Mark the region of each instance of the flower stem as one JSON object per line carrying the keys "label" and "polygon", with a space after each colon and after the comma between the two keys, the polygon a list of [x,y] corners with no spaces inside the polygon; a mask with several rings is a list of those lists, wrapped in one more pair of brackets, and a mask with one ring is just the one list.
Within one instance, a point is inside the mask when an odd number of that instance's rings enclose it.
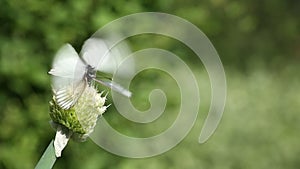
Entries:
{"label": "flower stem", "polygon": [[50,143],[42,156],[36,166],[35,169],[51,169],[53,166],[56,160],[55,152],[53,143],[53,139]]}

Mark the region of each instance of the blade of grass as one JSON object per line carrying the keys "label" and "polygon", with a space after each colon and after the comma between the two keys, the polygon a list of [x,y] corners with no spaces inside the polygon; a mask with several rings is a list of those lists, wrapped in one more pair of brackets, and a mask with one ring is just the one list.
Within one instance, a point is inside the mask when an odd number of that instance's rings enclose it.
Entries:
{"label": "blade of grass", "polygon": [[36,166],[35,169],[51,169],[53,166],[56,160],[55,152],[53,142],[54,142],[53,139],[50,143],[42,156]]}

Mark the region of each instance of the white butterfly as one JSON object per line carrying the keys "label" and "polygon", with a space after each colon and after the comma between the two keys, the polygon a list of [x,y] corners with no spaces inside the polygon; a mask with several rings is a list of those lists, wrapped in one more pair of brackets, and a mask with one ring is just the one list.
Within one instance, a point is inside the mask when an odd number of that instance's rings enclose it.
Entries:
{"label": "white butterfly", "polygon": [[[109,50],[107,44],[104,40],[96,38],[91,38],[86,40],[83,46],[80,55],[83,57],[81,58],[75,50],[70,44],[66,44],[60,48],[55,57],[53,62],[52,69],[47,73],[53,75],[53,88],[55,97],[57,102],[60,107],[64,109],[68,109],[72,107],[77,101],[86,87],[91,85],[92,82],[97,82],[112,89],[125,96],[131,97],[131,92],[125,89],[119,85],[111,81],[96,79],[96,75],[97,71],[108,73],[113,73],[117,68],[122,58],[122,50]],[[124,75],[129,72],[123,71]]]}

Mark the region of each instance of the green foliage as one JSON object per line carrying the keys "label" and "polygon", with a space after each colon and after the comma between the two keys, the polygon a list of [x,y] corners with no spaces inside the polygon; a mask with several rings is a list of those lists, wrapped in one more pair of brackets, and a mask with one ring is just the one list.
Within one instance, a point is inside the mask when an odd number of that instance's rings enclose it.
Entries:
{"label": "green foliage", "polygon": [[44,153],[35,167],[35,169],[47,169],[52,168],[56,160],[54,145],[53,146],[54,142],[53,139],[48,146]]}
{"label": "green foliage", "polygon": [[[183,58],[196,72],[200,87],[201,103],[200,114],[195,126],[185,140],[169,152],[156,157],[141,159],[128,159],[113,155],[100,148],[90,140],[83,143],[69,142],[61,158],[57,160],[54,168],[118,168],[122,169],[133,168],[269,168],[299,168],[300,164],[298,158],[300,153],[299,138],[299,83],[299,47],[300,22],[299,15],[300,1],[291,0],[255,1],[220,0],[204,1],[156,0],[137,1],[97,1],[67,0],[63,1],[51,0],[38,1],[34,0],[0,0],[0,9],[0,140],[0,168],[33,168],[43,153],[50,140],[54,138],[55,132],[49,125],[49,102],[52,97],[50,82],[50,77],[47,73],[51,66],[54,54],[63,43],[69,42],[79,51],[83,42],[103,25],[122,16],[136,12],[155,11],[170,13],[184,18],[196,25],[209,37],[219,53],[226,70],[228,85],[228,98],[225,113],[217,132],[207,143],[200,145],[196,142],[210,103],[210,85],[206,72],[198,67],[201,63],[193,53],[180,43],[164,37],[141,36],[130,39],[134,50],[150,47],[161,47],[167,49]],[[147,98],[154,83],[166,89],[168,97],[167,114],[157,121],[146,125],[134,124],[125,120],[111,106],[104,116],[114,127],[126,134],[134,136],[147,136],[157,133],[168,128],[176,117],[180,99],[177,87],[172,79],[162,74],[153,75],[148,74],[137,76],[131,87],[134,93],[132,100],[134,105],[143,110],[149,106]]]}

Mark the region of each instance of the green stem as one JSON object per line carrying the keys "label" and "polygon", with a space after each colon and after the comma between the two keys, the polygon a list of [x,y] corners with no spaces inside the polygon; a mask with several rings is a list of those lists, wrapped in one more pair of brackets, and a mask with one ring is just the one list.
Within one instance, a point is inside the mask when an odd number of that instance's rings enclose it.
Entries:
{"label": "green stem", "polygon": [[53,142],[54,142],[53,139],[50,143],[42,156],[36,166],[35,169],[51,169],[53,166],[56,160],[55,152]]}

